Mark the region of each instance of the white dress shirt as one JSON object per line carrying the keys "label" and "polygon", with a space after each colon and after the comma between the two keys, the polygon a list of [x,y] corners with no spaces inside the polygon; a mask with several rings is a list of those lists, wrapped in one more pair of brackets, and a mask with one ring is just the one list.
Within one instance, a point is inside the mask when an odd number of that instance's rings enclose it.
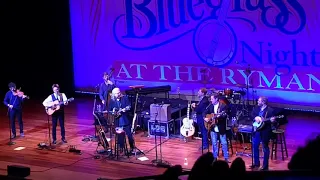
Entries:
{"label": "white dress shirt", "polygon": [[[42,106],[49,107],[53,105],[53,104],[52,94],[50,95],[44,100],[42,104],[44,105]],[[67,98],[65,94],[63,93],[61,93],[63,100],[64,104],[68,103],[67,102]],[[59,100],[60,102],[60,96],[59,96],[56,94],[54,94],[55,98]]]}

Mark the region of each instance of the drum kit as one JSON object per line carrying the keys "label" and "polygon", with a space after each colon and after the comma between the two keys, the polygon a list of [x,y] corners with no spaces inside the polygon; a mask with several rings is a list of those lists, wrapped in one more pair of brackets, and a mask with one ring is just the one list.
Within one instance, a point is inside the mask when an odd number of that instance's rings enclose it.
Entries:
{"label": "drum kit", "polygon": [[236,90],[230,88],[226,88],[222,90],[217,90],[214,88],[209,89],[207,94],[209,98],[214,93],[219,95],[219,99],[224,103],[229,105],[230,103],[235,104],[244,104],[245,100],[244,97],[246,94],[246,92],[243,87],[241,86],[243,85],[237,85],[239,88],[243,88],[244,89],[239,90],[236,91]]}
{"label": "drum kit", "polygon": [[213,94],[218,94],[219,96],[220,102],[225,104],[229,106],[230,108],[230,113],[228,113],[229,119],[234,118],[238,120],[240,116],[248,116],[249,110],[249,95],[248,97],[249,88],[252,88],[252,86],[244,84],[237,84],[234,86],[238,87],[238,90],[237,90],[230,88],[226,88],[222,90],[218,90],[214,88],[212,88],[208,89],[207,97],[208,96],[209,97]]}

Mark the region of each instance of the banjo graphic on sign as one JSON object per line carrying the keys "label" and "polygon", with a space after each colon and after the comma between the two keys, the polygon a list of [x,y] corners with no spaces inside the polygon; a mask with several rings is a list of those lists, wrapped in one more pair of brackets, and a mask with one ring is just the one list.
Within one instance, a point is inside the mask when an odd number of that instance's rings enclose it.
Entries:
{"label": "banjo graphic on sign", "polygon": [[221,0],[221,7],[217,17],[210,17],[205,19],[200,23],[198,25],[194,33],[193,42],[195,50],[200,59],[206,64],[210,66],[224,66],[230,63],[235,56],[237,47],[236,48],[237,42],[236,36],[230,25],[225,21],[231,2],[231,0]]}

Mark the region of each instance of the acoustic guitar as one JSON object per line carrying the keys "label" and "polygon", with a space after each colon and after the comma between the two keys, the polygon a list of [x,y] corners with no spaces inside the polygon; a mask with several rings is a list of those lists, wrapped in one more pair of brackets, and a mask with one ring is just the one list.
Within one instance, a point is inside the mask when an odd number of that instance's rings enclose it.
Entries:
{"label": "acoustic guitar", "polygon": [[189,101],[188,106],[187,113],[187,117],[183,119],[183,124],[180,129],[180,133],[185,137],[189,137],[193,135],[194,135],[195,131],[195,127],[193,125],[193,119],[190,119],[189,114],[190,116],[190,108],[191,104]]}
{"label": "acoustic guitar", "polygon": [[57,100],[51,103],[54,104],[49,107],[46,107],[46,112],[48,115],[52,115],[52,114],[60,109],[60,106],[67,102],[70,102],[74,100],[74,98],[71,98],[66,101],[59,102],[58,100]]}
{"label": "acoustic guitar", "polygon": [[[263,119],[262,121],[258,122],[255,121],[253,124],[253,131],[255,132],[260,130],[264,127],[265,123],[265,121],[270,121],[271,117],[269,118]],[[277,115],[279,116],[274,116],[274,118],[282,118],[285,116],[283,115]]]}
{"label": "acoustic guitar", "polygon": [[101,144],[106,151],[109,147],[109,143],[108,143],[106,134],[98,117],[94,112],[93,114],[98,121],[100,126],[98,130],[97,129],[99,137],[100,142],[99,140],[100,146]]}
{"label": "acoustic guitar", "polygon": [[222,112],[215,114],[216,113],[207,114],[206,117],[207,118],[209,119],[208,123],[207,121],[204,121],[205,128],[208,130],[209,130],[215,125],[218,123],[218,116],[224,115],[226,114],[225,111],[222,111]]}

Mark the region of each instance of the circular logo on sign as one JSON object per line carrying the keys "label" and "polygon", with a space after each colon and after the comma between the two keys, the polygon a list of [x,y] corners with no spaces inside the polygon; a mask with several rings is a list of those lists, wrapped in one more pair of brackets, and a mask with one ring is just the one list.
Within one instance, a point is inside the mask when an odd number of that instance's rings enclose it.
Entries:
{"label": "circular logo on sign", "polygon": [[193,39],[193,43],[195,51],[198,57],[206,64],[210,66],[222,67],[227,65],[232,62],[232,61],[235,56],[237,48],[237,39],[235,33],[231,27],[226,21],[220,22],[215,19],[210,18],[206,19],[199,23],[194,32]]}

